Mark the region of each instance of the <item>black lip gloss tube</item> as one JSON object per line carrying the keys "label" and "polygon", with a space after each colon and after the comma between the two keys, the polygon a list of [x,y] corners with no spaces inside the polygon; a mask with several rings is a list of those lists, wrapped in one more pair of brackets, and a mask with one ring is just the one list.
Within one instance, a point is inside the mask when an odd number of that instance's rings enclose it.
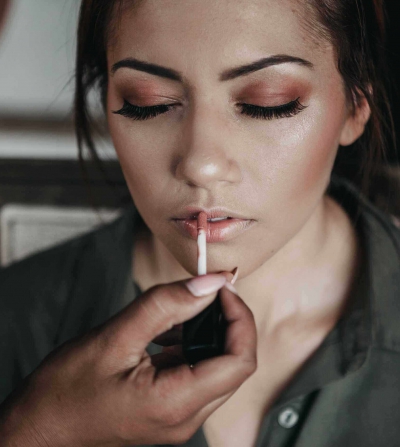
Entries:
{"label": "black lip gloss tube", "polygon": [[224,354],[226,322],[222,312],[220,297],[220,292],[218,292],[216,299],[206,308],[193,318],[183,323],[182,330],[182,348],[183,354],[189,364],[193,365],[202,360]]}

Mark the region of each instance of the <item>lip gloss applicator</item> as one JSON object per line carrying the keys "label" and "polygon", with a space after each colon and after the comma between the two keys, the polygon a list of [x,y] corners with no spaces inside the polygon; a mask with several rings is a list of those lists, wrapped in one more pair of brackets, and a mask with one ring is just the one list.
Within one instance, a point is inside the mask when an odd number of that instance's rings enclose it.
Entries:
{"label": "lip gloss applicator", "polygon": [[203,275],[207,274],[207,264],[206,247],[207,223],[207,214],[201,211],[198,216],[197,223],[197,227],[198,235],[197,239],[198,269],[198,275]]}
{"label": "lip gloss applicator", "polygon": [[[199,361],[223,354],[225,342],[225,320],[223,316],[219,291],[217,296],[213,302],[201,312],[191,319],[183,323],[182,330],[182,351],[185,358],[190,365],[193,365]],[[198,272],[198,276],[207,274],[206,255],[207,215],[205,212],[200,212],[197,219],[197,229],[198,233],[197,242]]]}

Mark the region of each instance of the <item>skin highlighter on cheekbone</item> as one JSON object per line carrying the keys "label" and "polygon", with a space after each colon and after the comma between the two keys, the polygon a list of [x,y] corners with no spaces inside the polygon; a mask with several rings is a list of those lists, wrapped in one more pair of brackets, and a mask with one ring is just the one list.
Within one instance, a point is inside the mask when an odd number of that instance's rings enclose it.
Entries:
{"label": "skin highlighter on cheekbone", "polygon": [[[199,361],[223,354],[225,342],[225,320],[223,316],[219,292],[216,298],[210,305],[197,315],[191,319],[183,323],[182,330],[182,352],[189,365],[193,365]],[[207,213],[200,212],[197,219],[197,225],[198,235],[197,239],[198,259],[198,275],[207,275],[206,257]]]}

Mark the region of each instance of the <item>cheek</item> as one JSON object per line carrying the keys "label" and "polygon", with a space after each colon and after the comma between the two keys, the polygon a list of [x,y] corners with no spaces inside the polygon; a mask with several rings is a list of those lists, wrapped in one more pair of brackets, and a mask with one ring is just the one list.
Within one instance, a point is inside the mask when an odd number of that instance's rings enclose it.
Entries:
{"label": "cheek", "polygon": [[330,177],[338,149],[341,132],[344,124],[344,119],[345,111],[344,102],[339,101],[336,103],[328,101],[328,104],[321,104],[321,112],[311,119],[308,125],[308,130],[305,140],[305,144],[309,147],[308,157],[301,172],[303,186],[305,190],[312,188],[314,184],[319,180],[325,188]]}
{"label": "cheek", "polygon": [[[343,107],[341,102],[335,103],[313,100],[305,111],[292,118],[282,119],[279,125],[271,126],[271,131],[265,136],[263,145],[264,155],[259,154],[257,158],[265,161],[261,166],[265,180],[268,184],[264,186],[280,203],[284,203],[285,207],[292,206],[297,206],[308,197],[312,202],[321,195],[329,179],[338,148],[340,134],[343,124]],[[265,142],[267,140],[268,156],[265,156]]]}

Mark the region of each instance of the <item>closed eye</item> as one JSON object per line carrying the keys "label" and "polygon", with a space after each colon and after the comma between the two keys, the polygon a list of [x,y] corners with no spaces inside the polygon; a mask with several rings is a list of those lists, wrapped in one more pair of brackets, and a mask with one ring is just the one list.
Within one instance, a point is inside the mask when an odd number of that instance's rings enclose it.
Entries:
{"label": "closed eye", "polygon": [[271,107],[255,106],[257,105],[245,104],[246,103],[239,104],[242,108],[241,113],[257,119],[265,119],[267,120],[283,118],[288,118],[298,114],[307,107],[301,104],[298,98],[288,103],[282,105]]}
{"label": "closed eye", "polygon": [[174,107],[173,105],[161,104],[162,105],[140,107],[132,104],[125,100],[123,106],[119,111],[113,111],[114,114],[119,114],[128,118],[135,120],[144,120],[156,117],[158,115],[165,113],[170,110],[170,108]]}
{"label": "closed eye", "polygon": [[[298,114],[307,107],[301,104],[298,98],[288,103],[279,106],[269,107],[258,106],[244,103],[238,104],[241,108],[241,114],[244,114],[256,119],[260,119],[269,120],[283,118],[288,118]],[[131,119],[143,121],[144,120],[150,119],[167,112],[172,108],[176,106],[176,104],[163,104],[152,106],[139,107],[124,100],[123,108],[112,113],[118,114]]]}

